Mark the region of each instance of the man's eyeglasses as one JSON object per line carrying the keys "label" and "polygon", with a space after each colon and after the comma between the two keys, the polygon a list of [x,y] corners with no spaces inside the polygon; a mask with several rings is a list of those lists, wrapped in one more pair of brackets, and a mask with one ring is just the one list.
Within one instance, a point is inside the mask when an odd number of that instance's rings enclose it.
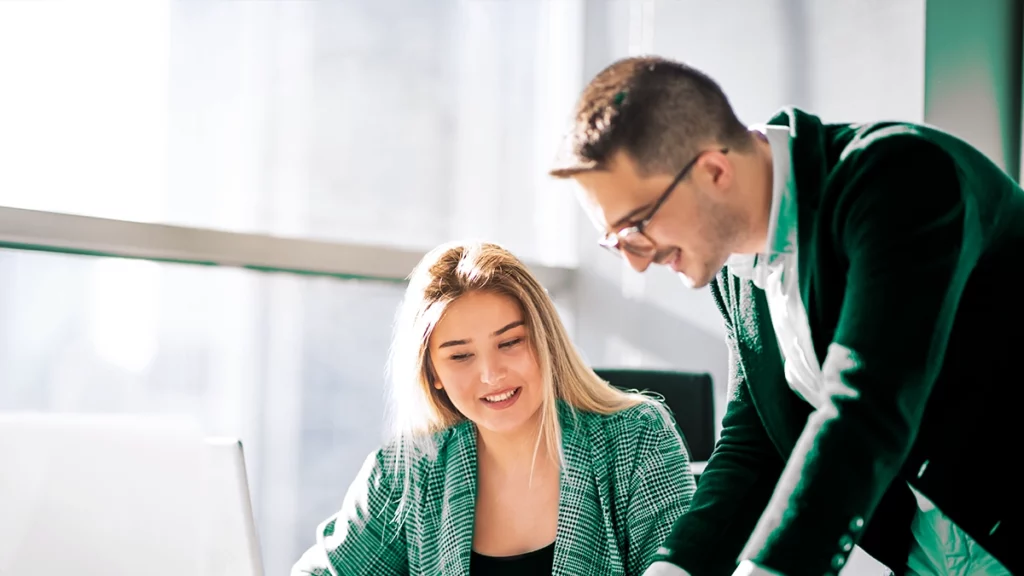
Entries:
{"label": "man's eyeglasses", "polygon": [[[708,150],[699,153],[679,171],[671,183],[654,204],[646,217],[637,223],[606,234],[599,242],[601,246],[620,255],[624,251],[642,258],[651,258],[656,254],[657,246],[644,232],[645,227],[649,224],[670,195],[698,161]],[[724,154],[728,153],[728,147],[717,150]]]}

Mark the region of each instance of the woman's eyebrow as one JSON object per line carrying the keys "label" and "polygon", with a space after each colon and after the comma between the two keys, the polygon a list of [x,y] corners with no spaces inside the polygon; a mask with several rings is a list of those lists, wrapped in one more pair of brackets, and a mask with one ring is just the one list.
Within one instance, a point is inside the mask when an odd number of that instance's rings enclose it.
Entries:
{"label": "woman's eyebrow", "polygon": [[[493,333],[492,336],[498,336],[512,329],[525,324],[524,320],[516,320],[504,326]],[[473,339],[460,339],[458,340],[450,340],[443,343],[438,346],[439,349],[442,348],[462,345],[469,344]]]}
{"label": "woman's eyebrow", "polygon": [[439,345],[438,348],[442,348],[461,345],[467,344],[472,341],[469,339],[464,339],[460,340],[453,340],[447,341]]}
{"label": "woman's eyebrow", "polygon": [[522,320],[519,320],[512,322],[501,328],[493,333],[493,336],[498,336],[516,327],[524,325],[526,323]]}

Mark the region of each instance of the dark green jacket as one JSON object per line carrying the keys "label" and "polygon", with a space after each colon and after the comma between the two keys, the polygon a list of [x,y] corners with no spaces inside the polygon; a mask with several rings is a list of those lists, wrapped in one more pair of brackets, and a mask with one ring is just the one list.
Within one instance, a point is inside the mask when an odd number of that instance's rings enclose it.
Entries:
{"label": "dark green jacket", "polygon": [[831,402],[816,412],[787,386],[763,290],[722,270],[710,287],[726,323],[731,360],[730,397],[720,440],[702,476],[690,510],[675,525],[665,559],[696,575],[729,574],[744,557],[790,576],[837,573],[855,543],[900,574],[906,564],[915,505],[908,481],[1012,572],[1024,572],[1024,555],[1015,549],[1024,538],[1021,480],[1016,471],[1024,442],[1020,396],[1024,383],[1024,310],[1018,280],[1024,260],[1024,192],[996,166],[966,143],[932,128],[901,123],[827,124],[797,109],[785,109],[769,123],[790,127],[798,213],[798,260],[800,289]]}

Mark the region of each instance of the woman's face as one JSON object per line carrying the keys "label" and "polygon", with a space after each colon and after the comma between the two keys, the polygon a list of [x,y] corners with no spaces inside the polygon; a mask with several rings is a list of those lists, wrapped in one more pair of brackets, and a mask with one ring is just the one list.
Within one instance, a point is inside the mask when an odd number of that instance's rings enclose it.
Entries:
{"label": "woman's face", "polygon": [[430,356],[437,376],[436,386],[442,387],[455,407],[480,428],[497,433],[517,432],[538,413],[543,397],[541,372],[531,345],[522,310],[515,299],[504,295],[487,292],[473,292],[460,297],[449,305],[434,329],[428,344]]}

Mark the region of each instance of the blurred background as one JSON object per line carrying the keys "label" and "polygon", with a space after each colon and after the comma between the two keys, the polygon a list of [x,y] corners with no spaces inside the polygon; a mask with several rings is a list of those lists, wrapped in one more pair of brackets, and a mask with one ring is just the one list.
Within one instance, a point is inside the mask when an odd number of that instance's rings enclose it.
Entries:
{"label": "blurred background", "polygon": [[[937,124],[974,142],[1016,178],[1021,160],[1021,12],[1017,1],[809,0],[1,0],[0,5],[0,240],[0,410],[185,414],[199,418],[210,435],[239,435],[245,443],[254,505],[268,574],[284,572],[314,540],[316,524],[335,511],[364,457],[383,440],[384,371],[393,317],[412,264],[426,250],[445,240],[478,236],[503,243],[541,274],[580,350],[594,366],[663,368],[712,374],[721,417],[727,373],[723,326],[707,290],[688,291],[665,269],[638,275],[595,245],[596,232],[574,202],[572,185],[545,176],[575,99],[589,77],[620,56],[653,53],[687,61],[719,80],[744,123],[764,122],[782,105],[797,105],[837,123],[893,119]],[[204,237],[230,251],[277,256],[236,266],[212,266],[182,246]]]}

